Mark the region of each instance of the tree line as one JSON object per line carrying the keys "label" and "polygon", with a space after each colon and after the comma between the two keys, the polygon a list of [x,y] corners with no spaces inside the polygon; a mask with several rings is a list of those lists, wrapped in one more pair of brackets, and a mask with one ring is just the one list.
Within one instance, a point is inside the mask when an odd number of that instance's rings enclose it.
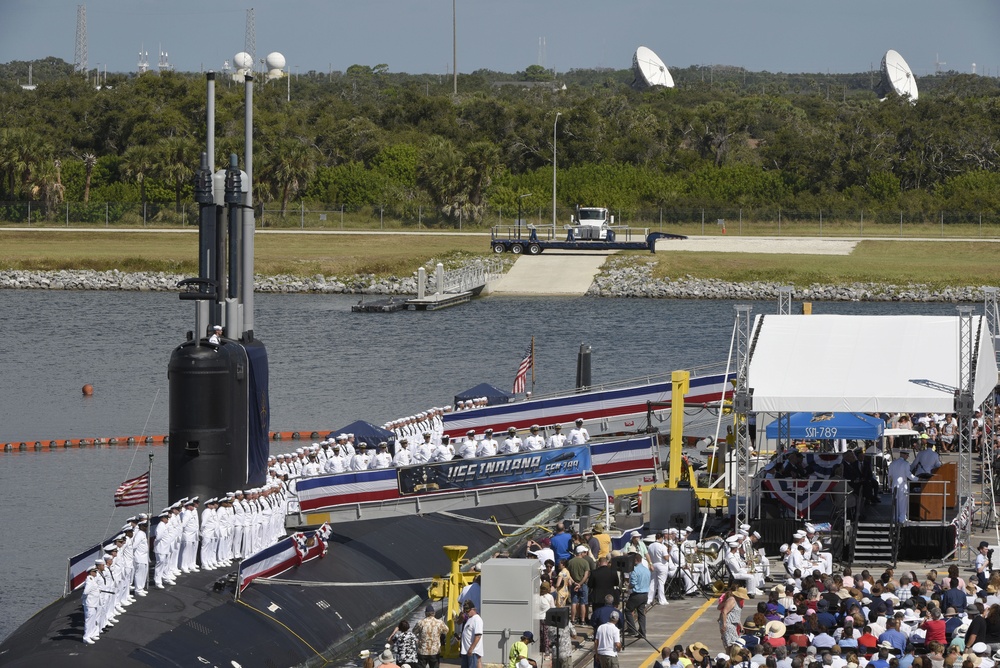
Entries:
{"label": "tree line", "polygon": [[[802,211],[864,209],[906,212],[907,218],[934,217],[938,210],[1000,212],[1000,83],[993,78],[952,72],[920,78],[921,96],[916,104],[894,96],[880,102],[871,90],[878,74],[778,74],[727,67],[693,67],[674,71],[677,88],[633,91],[628,70],[574,70],[557,76],[536,66],[514,74],[483,71],[459,76],[459,94],[453,97],[450,77],[391,73],[386,66],[352,66],[344,72],[312,72],[255,87],[255,196],[264,204],[285,211],[292,202],[337,204],[353,211],[375,206],[388,215],[410,219],[433,210],[441,224],[481,221],[486,209],[533,210],[551,207],[553,140],[558,153],[558,206],[601,205],[623,211],[717,207]],[[51,58],[33,63],[35,90],[25,90],[28,62],[9,63],[0,77],[0,201],[36,201],[43,214],[63,202],[181,202],[192,199],[192,178],[205,142],[205,75],[193,73],[108,74],[107,78],[74,74],[70,64]],[[216,166],[231,152],[243,153],[243,87],[219,76],[216,107]]]}

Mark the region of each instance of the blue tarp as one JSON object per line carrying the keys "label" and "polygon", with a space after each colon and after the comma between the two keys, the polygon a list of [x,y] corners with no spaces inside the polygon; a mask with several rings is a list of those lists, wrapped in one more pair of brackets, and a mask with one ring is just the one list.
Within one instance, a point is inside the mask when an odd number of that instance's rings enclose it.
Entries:
{"label": "blue tarp", "polygon": [[[881,436],[885,426],[884,422],[880,418],[858,413],[822,413],[800,412],[791,414],[789,431],[791,438],[818,440],[849,439],[860,440],[873,440]],[[775,420],[766,426],[766,437],[775,440],[778,436],[779,421]]]}
{"label": "blue tarp", "polygon": [[455,402],[486,397],[488,401],[487,405],[507,404],[515,399],[513,394],[499,389],[488,383],[482,383],[470,389],[455,395]]}
{"label": "blue tarp", "polygon": [[386,441],[389,445],[390,452],[394,451],[393,445],[396,435],[392,432],[362,420],[358,420],[346,426],[331,432],[326,438],[333,438],[341,433],[348,434],[353,433],[355,437],[355,444],[365,442],[373,453],[379,442]]}

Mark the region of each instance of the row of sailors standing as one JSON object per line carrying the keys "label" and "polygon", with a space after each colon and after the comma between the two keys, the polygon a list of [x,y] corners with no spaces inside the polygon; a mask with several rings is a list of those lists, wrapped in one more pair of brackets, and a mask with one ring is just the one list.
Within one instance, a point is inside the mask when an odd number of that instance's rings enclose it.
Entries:
{"label": "row of sailors standing", "polygon": [[[164,509],[155,519],[151,539],[147,534],[150,518],[145,514],[130,517],[117,536],[103,548],[104,554],[89,570],[83,589],[84,623],[83,642],[94,645],[102,631],[118,622],[117,616],[139,597],[146,596],[149,570],[150,540],[155,558],[153,573],[155,587],[161,589],[177,583],[176,576],[205,569],[210,570],[231,564],[233,560],[249,556],[283,537],[287,495],[280,482],[274,482],[262,488],[228,493],[224,496],[207,500],[199,517],[199,497],[184,498]],[[201,566],[197,563],[200,550]]]}
{"label": "row of sailors standing", "polygon": [[397,442],[403,438],[413,438],[428,432],[432,433],[432,440],[435,445],[439,444],[444,431],[443,420],[444,414],[451,411],[451,406],[435,407],[421,413],[385,423],[382,428],[393,432]]}
{"label": "row of sailors standing", "polygon": [[354,445],[345,434],[317,443],[308,448],[298,448],[295,454],[275,455],[269,465],[278,474],[291,478],[402,467],[411,465],[501,455],[586,444],[591,437],[579,418],[568,436],[563,434],[561,425],[553,425],[554,433],[547,438],[540,434],[540,425],[532,425],[529,430],[530,435],[521,440],[515,427],[508,428],[506,438],[499,442],[493,438],[493,429],[486,429],[482,439],[478,439],[475,430],[469,430],[462,442],[452,443],[449,435],[442,435],[437,444],[432,431],[425,431],[419,444],[411,451],[408,437],[402,437],[397,443],[396,453],[390,455],[387,442],[379,442],[375,453],[369,453],[367,444],[363,442]]}

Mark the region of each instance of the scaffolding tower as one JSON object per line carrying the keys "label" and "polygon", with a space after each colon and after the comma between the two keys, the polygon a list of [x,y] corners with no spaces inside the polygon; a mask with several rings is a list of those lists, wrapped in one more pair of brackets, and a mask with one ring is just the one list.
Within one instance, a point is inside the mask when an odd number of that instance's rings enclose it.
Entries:
{"label": "scaffolding tower", "polygon": [[751,493],[750,455],[751,449],[747,418],[752,409],[748,383],[748,373],[751,351],[751,317],[752,307],[748,305],[736,305],[736,335],[736,385],[734,391],[733,410],[736,415],[736,427],[735,452],[732,456],[735,466],[735,475],[733,515],[737,527],[750,521]]}

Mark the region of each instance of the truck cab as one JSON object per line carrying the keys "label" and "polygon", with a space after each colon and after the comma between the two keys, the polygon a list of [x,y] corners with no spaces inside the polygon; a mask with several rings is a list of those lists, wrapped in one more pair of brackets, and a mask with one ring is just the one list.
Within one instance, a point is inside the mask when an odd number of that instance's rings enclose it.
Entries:
{"label": "truck cab", "polygon": [[571,217],[571,223],[567,228],[567,241],[593,240],[608,241],[614,241],[614,232],[608,228],[614,224],[614,218],[605,207],[577,207],[576,214]]}

